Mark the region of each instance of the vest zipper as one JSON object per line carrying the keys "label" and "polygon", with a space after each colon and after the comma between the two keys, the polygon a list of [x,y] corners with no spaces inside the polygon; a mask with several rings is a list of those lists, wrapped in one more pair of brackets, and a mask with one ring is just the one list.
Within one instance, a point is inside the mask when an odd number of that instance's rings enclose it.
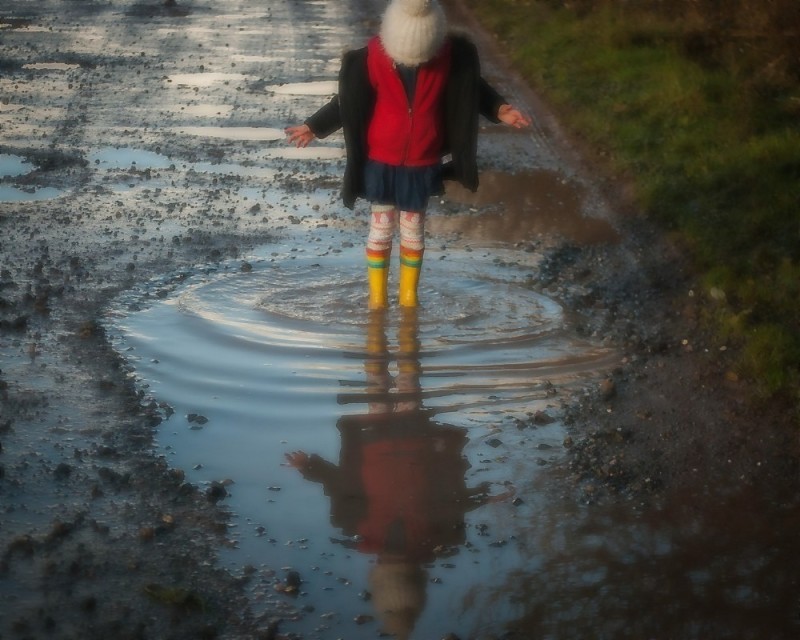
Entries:
{"label": "vest zipper", "polygon": [[403,160],[402,164],[405,166],[408,156],[412,130],[413,130],[413,109],[410,103],[409,105],[408,112],[408,134],[406,139],[403,156]]}
{"label": "vest zipper", "polygon": [[411,135],[413,127],[413,104],[411,99],[408,95],[406,88],[395,61],[392,61],[393,70],[401,84],[402,85],[408,106],[408,130],[405,142],[402,160],[402,166],[405,166],[408,158],[409,150],[411,139]]}

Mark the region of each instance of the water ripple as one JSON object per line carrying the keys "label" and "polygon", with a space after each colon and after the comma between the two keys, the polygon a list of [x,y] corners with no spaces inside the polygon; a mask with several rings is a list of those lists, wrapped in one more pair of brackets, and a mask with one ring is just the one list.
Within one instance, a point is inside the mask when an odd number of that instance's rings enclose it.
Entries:
{"label": "water ripple", "polygon": [[[267,387],[279,404],[285,393],[327,393],[334,397],[343,385],[363,385],[364,358],[369,357],[370,314],[365,310],[364,276],[356,250],[330,257],[308,257],[291,260],[253,260],[247,271],[232,268],[191,280],[171,297],[117,322],[128,348],[134,351],[140,376],[174,386],[210,390],[214,388],[238,389],[240,402],[249,397],[262,399]],[[448,407],[459,406],[459,396],[489,393],[518,401],[540,392],[543,382],[563,381],[607,363],[609,351],[575,339],[566,326],[562,307],[554,300],[509,280],[502,270],[465,255],[440,261],[428,269],[420,292],[425,304],[414,318],[415,355],[423,371],[423,386],[428,397],[450,397]],[[403,323],[402,313],[390,309],[380,327],[390,362],[396,363]]]}

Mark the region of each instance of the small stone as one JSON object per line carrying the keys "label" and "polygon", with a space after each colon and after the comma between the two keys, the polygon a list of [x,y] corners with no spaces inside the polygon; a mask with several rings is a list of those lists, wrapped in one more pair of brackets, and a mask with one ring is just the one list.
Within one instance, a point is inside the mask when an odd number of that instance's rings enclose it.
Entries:
{"label": "small stone", "polygon": [[226,497],[228,493],[223,484],[215,480],[207,490],[206,495],[207,499],[211,502],[216,502]]}
{"label": "small stone", "polygon": [[285,583],[290,589],[294,590],[298,590],[302,582],[299,572],[293,570],[288,572],[286,578]]}
{"label": "small stone", "polygon": [[303,581],[300,577],[300,574],[296,571],[292,570],[287,573],[284,581],[275,585],[275,591],[296,595],[300,590],[300,586]]}
{"label": "small stone", "polygon": [[616,385],[614,381],[610,378],[602,381],[599,388],[600,395],[603,400],[607,401],[615,397],[616,393]]}
{"label": "small stone", "polygon": [[148,542],[152,541],[155,537],[155,529],[152,527],[142,527],[138,533],[139,539],[143,542]]}
{"label": "small stone", "polygon": [[56,468],[53,473],[56,478],[60,479],[64,479],[68,477],[72,472],[72,468],[69,464],[61,462]]}

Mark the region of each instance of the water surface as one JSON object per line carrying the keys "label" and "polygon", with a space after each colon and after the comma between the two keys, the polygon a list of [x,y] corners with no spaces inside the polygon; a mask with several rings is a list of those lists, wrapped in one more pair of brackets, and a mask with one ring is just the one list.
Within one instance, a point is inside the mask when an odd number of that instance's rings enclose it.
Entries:
{"label": "water surface", "polygon": [[[392,307],[387,313],[367,312],[361,247],[306,249],[290,243],[266,247],[247,260],[195,275],[161,300],[152,302],[159,284],[119,302],[112,323],[117,346],[135,366],[136,375],[154,400],[168,404],[158,443],[173,465],[188,470],[190,479],[206,487],[228,479],[228,503],[236,515],[235,549],[226,555],[233,566],[254,565],[253,598],[266,612],[275,607],[276,591],[292,570],[302,576],[298,606],[314,607],[290,626],[306,634],[391,632],[428,637],[458,630],[465,634],[482,623],[467,598],[476,585],[502,585],[521,560],[508,523],[535,508],[538,498],[519,487],[562,456],[563,426],[559,420],[559,390],[590,378],[617,358],[609,349],[575,338],[559,302],[524,287],[524,269],[497,266],[494,253],[430,250],[421,295],[426,304],[416,313]],[[402,611],[391,608],[399,589],[407,600]]]}

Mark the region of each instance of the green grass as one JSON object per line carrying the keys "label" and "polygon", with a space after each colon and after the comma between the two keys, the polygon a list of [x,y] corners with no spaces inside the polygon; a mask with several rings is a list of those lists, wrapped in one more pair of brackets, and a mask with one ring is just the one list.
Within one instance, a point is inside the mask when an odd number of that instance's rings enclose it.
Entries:
{"label": "green grass", "polygon": [[636,3],[595,3],[599,6],[577,13],[552,0],[466,0],[475,13],[506,47],[514,63],[559,113],[565,124],[609,158],[607,170],[632,181],[638,208],[682,239],[690,252],[701,278],[717,294],[711,321],[720,338],[740,346],[740,373],[752,379],[763,396],[788,395],[800,406],[800,150],[800,82],[791,72],[793,45],[780,52],[780,37],[740,40],[741,25],[726,29],[698,20],[681,22],[653,11],[618,8]]}

